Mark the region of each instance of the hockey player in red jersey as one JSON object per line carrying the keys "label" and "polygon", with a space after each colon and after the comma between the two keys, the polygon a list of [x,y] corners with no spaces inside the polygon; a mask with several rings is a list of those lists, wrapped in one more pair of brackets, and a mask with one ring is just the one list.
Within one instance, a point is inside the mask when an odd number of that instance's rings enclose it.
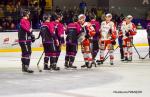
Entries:
{"label": "hockey player in red jersey", "polygon": [[80,14],[78,17],[78,21],[82,28],[82,30],[79,40],[81,43],[81,47],[85,63],[86,64],[80,67],[84,67],[91,68],[91,62],[93,61],[91,49],[90,44],[91,46],[91,41],[93,38],[93,37],[96,33],[94,27],[90,24],[92,23],[86,22],[85,23],[86,16],[84,14]]}
{"label": "hockey player in red jersey", "polygon": [[125,20],[126,21],[123,21],[121,25],[121,29],[119,33],[119,35],[123,37],[123,43],[124,57],[125,57],[124,61],[132,61],[132,48],[133,36],[136,35],[136,25],[135,27],[134,23],[131,22],[133,18],[131,15],[128,15]]}
{"label": "hockey player in red jersey", "polygon": [[113,52],[115,43],[116,43],[115,41],[117,36],[116,35],[116,27],[114,23],[114,22],[111,21],[112,17],[112,16],[110,13],[106,14],[105,19],[106,20],[101,23],[100,34],[100,41],[99,39],[100,45],[100,60],[99,64],[103,64],[104,58],[104,52],[106,49],[107,47],[110,57],[110,64],[113,65],[114,63],[113,64],[114,57]]}

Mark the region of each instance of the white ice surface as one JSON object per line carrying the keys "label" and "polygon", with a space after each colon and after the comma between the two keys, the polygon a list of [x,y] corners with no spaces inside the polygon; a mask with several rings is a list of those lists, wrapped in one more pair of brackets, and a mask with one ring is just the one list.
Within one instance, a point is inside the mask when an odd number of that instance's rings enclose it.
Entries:
{"label": "white ice surface", "polygon": [[[61,71],[57,72],[50,72],[50,71],[39,73],[36,68],[37,61],[40,56],[42,52],[33,52],[31,63],[31,68],[35,70],[35,74],[25,74],[21,72],[21,70],[20,53],[0,53],[0,97],[150,97],[150,59],[146,58],[148,59],[143,60],[139,59],[134,49],[133,48],[134,53],[133,62],[126,63],[122,63],[119,58],[119,48],[115,53],[115,62],[114,60],[115,65],[114,66],[110,66],[109,64],[109,60],[102,65],[97,67],[98,68],[93,67],[92,69],[81,69],[80,66],[84,64],[83,61],[82,54],[79,52],[77,55],[76,60],[74,64],[78,66],[78,70],[65,70],[63,64],[64,66],[64,58],[65,52],[62,52],[58,65],[59,66],[61,67]],[[142,57],[144,57],[148,52],[148,47],[140,47],[142,48],[137,48]],[[114,91],[142,91],[142,93],[114,93]],[[42,69],[43,60],[39,63]]]}

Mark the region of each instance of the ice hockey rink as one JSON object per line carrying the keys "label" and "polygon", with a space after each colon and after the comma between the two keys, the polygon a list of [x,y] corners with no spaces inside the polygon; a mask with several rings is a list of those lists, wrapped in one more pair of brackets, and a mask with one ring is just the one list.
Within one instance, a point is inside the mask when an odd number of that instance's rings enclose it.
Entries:
{"label": "ice hockey rink", "polygon": [[[31,60],[31,68],[35,70],[35,74],[30,74],[22,73],[21,71],[20,52],[6,53],[1,53],[0,56],[0,97],[148,97],[150,94],[149,89],[150,91],[150,84],[149,86],[150,80],[150,59],[147,58],[143,60],[139,58],[137,54],[134,49],[133,62],[124,63],[120,61],[119,49],[118,48],[116,52],[115,50],[115,62],[114,60],[115,65],[110,67],[109,63],[109,59],[102,65],[95,68],[94,66],[92,69],[81,69],[80,66],[84,64],[82,55],[80,51],[78,53],[76,57],[76,60],[74,64],[78,66],[78,70],[68,70],[64,69],[64,60],[65,52],[63,51],[59,60],[58,66],[60,66],[61,70],[57,72],[47,71],[43,71],[42,73],[38,72],[36,65],[39,58],[43,51],[33,52]],[[144,57],[148,52],[148,47],[137,47],[138,50],[142,57]],[[40,63],[40,68],[43,68],[43,59]]]}

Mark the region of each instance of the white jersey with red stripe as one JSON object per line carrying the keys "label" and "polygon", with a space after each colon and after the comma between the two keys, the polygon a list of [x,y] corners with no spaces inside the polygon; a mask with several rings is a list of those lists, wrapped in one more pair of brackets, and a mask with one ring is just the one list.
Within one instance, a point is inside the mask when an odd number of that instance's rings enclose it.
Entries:
{"label": "white jersey with red stripe", "polygon": [[[114,22],[111,21],[107,23],[108,22],[104,21],[101,23],[100,36],[101,34],[101,40],[108,40],[112,39],[112,34],[116,34],[116,27],[114,23]],[[110,29],[112,33],[111,35],[110,33]]]}
{"label": "white jersey with red stripe", "polygon": [[[123,38],[127,38],[126,33],[129,33],[131,31],[133,32],[131,33],[136,33],[136,25],[135,27],[134,23],[130,22],[128,25],[126,21],[123,21],[121,25],[121,33],[120,33],[122,37],[123,35]],[[130,34],[130,37],[134,36],[130,33],[129,36]]]}
{"label": "white jersey with red stripe", "polygon": [[81,31],[83,31],[80,36],[79,39],[79,41],[83,41],[85,38],[85,37],[87,34],[92,38],[96,33],[94,28],[90,22],[86,22],[82,25],[81,26],[83,30]]}
{"label": "white jersey with red stripe", "polygon": [[91,23],[90,22],[86,22],[81,26],[83,27],[87,28],[85,29],[88,30],[89,34],[88,32],[89,36],[91,32],[95,32],[95,30]]}

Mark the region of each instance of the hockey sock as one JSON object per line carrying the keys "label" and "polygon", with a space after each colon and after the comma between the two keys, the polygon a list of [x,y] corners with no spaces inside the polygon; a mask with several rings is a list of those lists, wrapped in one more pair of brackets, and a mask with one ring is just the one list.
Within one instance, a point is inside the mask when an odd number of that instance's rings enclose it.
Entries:
{"label": "hockey sock", "polygon": [[104,50],[100,50],[100,61],[103,61],[104,59]]}
{"label": "hockey sock", "polygon": [[44,58],[44,64],[47,65],[48,65],[49,58],[50,57],[46,56]]}
{"label": "hockey sock", "polygon": [[113,63],[114,58],[113,51],[114,50],[110,50],[109,52],[110,56],[110,63]]}

